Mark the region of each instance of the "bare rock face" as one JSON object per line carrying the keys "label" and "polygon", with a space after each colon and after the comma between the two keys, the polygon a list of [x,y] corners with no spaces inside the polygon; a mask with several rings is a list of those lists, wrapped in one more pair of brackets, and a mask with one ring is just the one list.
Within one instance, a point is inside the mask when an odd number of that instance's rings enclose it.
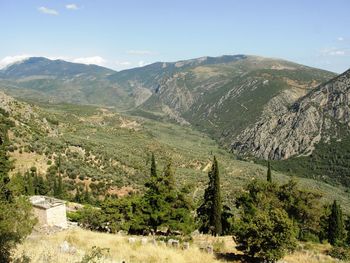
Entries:
{"label": "bare rock face", "polygon": [[243,155],[252,155],[259,158],[270,159],[286,159],[292,156],[299,155],[307,155],[312,153],[316,144],[322,140],[328,141],[330,137],[337,137],[335,132],[340,125],[350,125],[350,69],[344,73],[330,81],[321,85],[302,98],[298,100],[288,108],[282,102],[279,107],[278,100],[272,101],[277,103],[274,105],[268,104],[259,121],[254,125],[244,130],[231,145],[233,151]]}

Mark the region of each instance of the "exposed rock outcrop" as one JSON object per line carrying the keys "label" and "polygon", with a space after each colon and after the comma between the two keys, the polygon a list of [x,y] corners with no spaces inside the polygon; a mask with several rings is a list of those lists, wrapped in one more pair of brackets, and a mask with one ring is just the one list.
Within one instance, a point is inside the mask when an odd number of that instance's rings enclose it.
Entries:
{"label": "exposed rock outcrop", "polygon": [[337,131],[341,125],[349,125],[350,115],[350,69],[344,73],[328,82],[319,86],[293,104],[289,108],[285,107],[276,107],[275,109],[269,104],[270,110],[266,110],[262,117],[255,125],[244,130],[231,145],[233,151],[245,155],[249,154],[259,158],[270,159],[286,159],[292,156],[299,155],[307,155],[312,153],[316,144],[322,140],[327,141],[332,137],[337,137]]}

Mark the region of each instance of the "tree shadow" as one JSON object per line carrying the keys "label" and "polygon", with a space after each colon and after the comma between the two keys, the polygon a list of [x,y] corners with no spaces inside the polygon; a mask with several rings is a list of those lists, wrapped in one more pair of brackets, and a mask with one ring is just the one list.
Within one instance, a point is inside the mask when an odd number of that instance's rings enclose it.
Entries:
{"label": "tree shadow", "polygon": [[248,263],[260,263],[263,262],[259,259],[250,257],[245,255],[232,253],[215,253],[215,257],[220,260],[223,260],[231,262]]}

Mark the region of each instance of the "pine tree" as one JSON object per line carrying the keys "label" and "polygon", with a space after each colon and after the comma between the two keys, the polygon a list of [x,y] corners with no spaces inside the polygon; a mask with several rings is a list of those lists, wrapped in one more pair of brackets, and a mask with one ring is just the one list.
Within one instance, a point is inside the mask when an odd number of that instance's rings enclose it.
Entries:
{"label": "pine tree", "polygon": [[188,202],[184,196],[179,194],[175,186],[174,174],[170,160],[164,168],[164,172],[159,174],[158,175],[154,156],[152,154],[150,177],[148,181],[145,185],[147,189],[143,198],[144,208],[143,206],[144,214],[148,217],[144,220],[152,231],[157,231],[158,227],[163,226],[167,227],[171,230],[180,230],[187,233],[191,228],[193,224]]}
{"label": "pine tree", "polygon": [[28,172],[27,173],[27,184],[26,191],[27,195],[34,195],[35,193],[34,185],[33,180],[32,174]]}
{"label": "pine tree", "polygon": [[64,194],[63,185],[62,177],[60,174],[58,178],[57,193],[57,197],[59,198],[63,198],[63,192]]}
{"label": "pine tree", "polygon": [[7,119],[8,115],[0,107],[0,262],[12,262],[11,255],[17,244],[23,241],[25,237],[31,233],[35,220],[31,213],[32,206],[25,197],[17,195],[13,192],[12,177],[11,180],[8,173],[11,167],[11,163],[8,156],[6,147],[9,143],[7,132],[11,122]]}
{"label": "pine tree", "polygon": [[88,188],[88,187],[86,184],[84,195],[84,202],[86,203],[90,203],[91,201],[90,194]]}
{"label": "pine tree", "polygon": [[165,207],[166,204],[164,196],[161,194],[163,193],[162,188],[162,184],[163,176],[158,176],[156,164],[154,155],[152,152],[151,162],[150,177],[148,181],[147,181],[145,185],[147,189],[144,196],[145,205],[144,210],[148,217],[148,224],[153,231],[157,231],[157,229],[163,222]]}
{"label": "pine tree", "polygon": [[151,177],[157,177],[157,172],[155,158],[154,153],[152,153],[151,160],[151,173],[150,171]]}
{"label": "pine tree", "polygon": [[200,227],[200,231],[206,233],[210,233],[213,235],[221,235],[222,231],[222,206],[220,186],[220,181],[218,164],[215,155],[214,158],[211,170],[208,173],[209,181],[208,186],[205,190],[203,203],[197,210],[198,217],[201,225]]}
{"label": "pine tree", "polygon": [[165,187],[170,191],[174,190],[175,186],[174,173],[172,168],[172,164],[169,160],[165,167],[163,175],[164,183]]}
{"label": "pine tree", "polygon": [[342,211],[340,205],[336,203],[338,202],[335,199],[334,201],[331,208],[331,213],[328,220],[328,239],[331,245],[337,245],[341,244],[345,237],[345,235],[343,217]]}
{"label": "pine tree", "polygon": [[58,197],[59,194],[58,191],[57,181],[55,177],[53,179],[53,195],[54,197]]}
{"label": "pine tree", "polygon": [[222,218],[221,220],[222,212],[221,194],[220,187],[220,181],[218,165],[215,155],[214,158],[213,166],[212,170],[214,183],[213,202],[213,221],[212,225],[214,226],[213,234],[217,235],[221,235],[222,231]]}
{"label": "pine tree", "polygon": [[268,161],[267,177],[267,181],[270,182],[272,182],[272,178],[271,167],[270,161]]}
{"label": "pine tree", "polygon": [[74,199],[74,201],[80,203],[81,201],[81,195],[79,186],[77,184],[76,189],[76,191]]}

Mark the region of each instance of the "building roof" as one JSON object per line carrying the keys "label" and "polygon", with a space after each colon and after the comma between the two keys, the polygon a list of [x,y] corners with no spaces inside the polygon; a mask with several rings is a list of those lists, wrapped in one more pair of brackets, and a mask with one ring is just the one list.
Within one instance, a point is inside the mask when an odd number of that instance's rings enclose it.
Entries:
{"label": "building roof", "polygon": [[57,199],[52,197],[36,195],[37,196],[31,196],[29,199],[32,205],[39,208],[46,209],[51,209],[49,208],[60,206],[65,204],[66,203],[62,200]]}

